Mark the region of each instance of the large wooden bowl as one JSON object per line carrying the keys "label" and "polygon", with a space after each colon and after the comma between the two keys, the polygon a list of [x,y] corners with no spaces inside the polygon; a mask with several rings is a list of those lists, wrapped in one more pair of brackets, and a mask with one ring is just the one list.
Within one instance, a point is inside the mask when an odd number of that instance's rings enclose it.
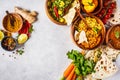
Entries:
{"label": "large wooden bowl", "polygon": [[[119,27],[120,28],[120,24],[118,24],[111,27],[108,30],[106,35],[106,42],[109,47],[113,48],[113,49],[117,49],[120,50],[120,38],[118,39],[115,37],[115,32],[114,31],[115,28]],[[120,29],[116,29],[120,31]],[[120,32],[119,32],[120,33]],[[119,35],[120,35],[120,34]]]}
{"label": "large wooden bowl", "polygon": [[84,8],[84,6],[85,5],[81,4],[82,11],[87,14],[91,15],[95,15],[99,13],[103,7],[103,0],[98,0],[98,5],[93,12],[89,13],[88,14]]}
{"label": "large wooden bowl", "polygon": [[49,10],[50,9],[48,5],[48,1],[52,1],[51,2],[54,0],[46,0],[45,7],[46,13],[49,19],[56,24],[61,25],[67,25],[67,23],[63,23],[59,22],[53,18]]}
{"label": "large wooden bowl", "polygon": [[81,45],[78,44],[75,39],[75,27],[76,23],[77,23],[82,19],[78,18],[76,21],[76,22],[73,23],[71,27],[71,37],[73,41],[78,47],[83,49],[86,50],[90,50],[94,49],[98,47],[102,44],[103,44],[106,34],[105,36],[106,32],[106,30],[104,25],[102,21],[98,18],[94,16],[91,17],[94,17],[97,21],[102,27],[101,35],[101,39],[99,43],[98,42],[97,46],[95,46],[92,48],[85,48]]}

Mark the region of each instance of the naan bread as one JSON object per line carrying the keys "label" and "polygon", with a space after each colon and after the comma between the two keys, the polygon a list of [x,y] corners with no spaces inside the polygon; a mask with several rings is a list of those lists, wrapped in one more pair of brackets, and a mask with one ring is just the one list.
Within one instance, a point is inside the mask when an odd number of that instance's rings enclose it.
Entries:
{"label": "naan bread", "polygon": [[117,56],[120,54],[120,50],[116,50],[106,46],[101,46],[101,49],[103,53],[107,55],[108,58],[112,61],[116,60]]}
{"label": "naan bread", "polygon": [[86,53],[85,57],[88,58],[92,59],[93,61],[94,59],[94,58],[98,51],[102,53],[102,54],[106,54],[107,57],[112,61],[116,60],[116,59],[118,55],[119,53],[120,55],[120,50],[116,50],[111,48],[107,46],[100,46],[99,48],[92,50],[91,50],[87,52]]}
{"label": "naan bread", "polygon": [[91,74],[87,75],[84,79],[85,80],[98,80],[100,79],[93,78]]}
{"label": "naan bread", "polygon": [[28,20],[29,23],[34,23],[37,19],[37,15],[39,14],[35,11],[31,11],[18,7],[16,7],[14,8],[16,13],[20,14],[24,19]]}
{"label": "naan bread", "polygon": [[107,54],[103,54],[102,53],[101,58],[96,64],[95,68],[94,68],[96,72],[94,73],[92,73],[93,78],[99,79],[103,79],[113,75],[117,72],[118,68],[116,66],[106,55]]}

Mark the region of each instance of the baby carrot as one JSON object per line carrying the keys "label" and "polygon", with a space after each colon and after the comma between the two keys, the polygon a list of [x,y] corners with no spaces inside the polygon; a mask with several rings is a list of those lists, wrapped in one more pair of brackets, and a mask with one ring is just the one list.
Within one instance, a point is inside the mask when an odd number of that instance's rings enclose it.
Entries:
{"label": "baby carrot", "polygon": [[77,75],[74,73],[72,80],[76,80]]}
{"label": "baby carrot", "polygon": [[67,78],[69,74],[70,74],[74,67],[74,64],[71,63],[64,72],[63,74],[64,78]]}
{"label": "baby carrot", "polygon": [[74,77],[75,71],[74,73],[75,70],[75,66],[69,75],[66,79],[67,80],[72,80],[73,75]]}

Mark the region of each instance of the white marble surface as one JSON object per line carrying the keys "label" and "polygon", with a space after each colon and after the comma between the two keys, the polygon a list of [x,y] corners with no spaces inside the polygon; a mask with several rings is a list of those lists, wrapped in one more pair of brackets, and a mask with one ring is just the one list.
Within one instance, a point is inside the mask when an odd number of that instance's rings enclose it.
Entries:
{"label": "white marble surface", "polygon": [[[16,59],[8,56],[12,54],[11,52],[4,51],[0,46],[0,80],[59,80],[60,76],[61,77],[64,70],[69,64],[70,62],[71,61],[67,59],[66,53],[68,50],[75,49],[80,50],[79,48],[75,46],[70,37],[70,27],[68,26],[59,26],[51,22],[46,15],[45,10],[45,0],[1,0],[0,3],[0,28],[2,28],[2,20],[5,14],[6,14],[5,11],[8,10],[11,12],[14,12],[14,6],[19,6],[27,9],[34,10],[38,11],[39,13],[38,17],[39,19],[36,23],[32,24],[34,25],[34,33],[33,31],[32,36],[30,39],[25,45],[25,53],[21,56],[16,56]],[[117,78],[120,78],[120,70],[116,75],[106,80],[120,80]],[[120,60],[118,57],[117,61],[119,68],[120,66]],[[4,53],[5,55],[3,56],[2,54]]]}

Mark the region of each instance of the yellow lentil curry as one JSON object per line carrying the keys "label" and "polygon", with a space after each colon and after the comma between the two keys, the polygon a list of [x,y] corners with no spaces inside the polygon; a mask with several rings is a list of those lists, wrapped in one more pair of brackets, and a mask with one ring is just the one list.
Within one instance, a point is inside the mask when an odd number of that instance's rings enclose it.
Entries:
{"label": "yellow lentil curry", "polygon": [[[85,24],[83,20],[80,20],[76,26],[75,25],[75,29],[78,33],[78,34],[74,36],[77,37],[76,43],[77,41],[78,45],[81,45],[83,49],[91,49],[96,47],[100,42],[102,37],[101,33],[102,27],[97,21],[95,18],[91,17],[86,17],[85,19],[87,23],[89,26],[89,27]],[[78,37],[81,35],[78,36],[79,33],[80,35],[81,31],[84,31],[87,39],[87,43],[86,41],[81,42],[83,43],[78,43],[79,39]]]}
{"label": "yellow lentil curry", "polygon": [[10,14],[6,16],[5,17],[3,20],[3,25],[6,30],[10,32],[15,32],[19,31],[22,27],[22,18],[17,14]]}

